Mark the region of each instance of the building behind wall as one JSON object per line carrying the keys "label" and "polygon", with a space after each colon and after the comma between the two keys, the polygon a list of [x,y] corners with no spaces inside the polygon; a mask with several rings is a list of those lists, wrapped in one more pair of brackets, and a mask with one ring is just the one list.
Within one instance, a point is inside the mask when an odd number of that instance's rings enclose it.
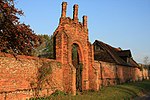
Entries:
{"label": "building behind wall", "polygon": [[[74,5],[73,10],[73,18],[68,17],[66,16],[67,8],[67,3],[63,1],[62,6],[62,11],[59,24],[55,32],[54,32],[56,56],[56,60],[61,62],[62,63],[64,67],[63,72],[64,70],[63,78],[64,76],[64,88],[66,92],[72,91],[70,92],[74,94],[75,94],[78,89],[77,86],[76,82],[81,80],[80,85],[81,86],[79,91],[92,89],[93,90],[99,90],[101,86],[115,85],[115,84],[127,82],[134,81],[142,80],[142,74],[140,70],[140,68],[137,63],[133,60],[132,55],[130,50],[121,50],[121,48],[115,48],[109,45],[97,40],[92,44],[89,42],[87,20],[87,16],[83,16],[83,21],[79,23],[78,16],[78,5],[76,4]],[[80,75],[81,76],[78,76],[78,64],[73,64],[72,61],[73,61],[72,56],[72,51],[73,45],[77,45],[77,53],[79,57],[78,58],[79,63],[82,63],[82,71]],[[77,76],[81,78],[78,81]],[[69,84],[67,83],[71,83],[71,85]]]}
{"label": "building behind wall", "polygon": [[142,80],[143,79],[142,72],[140,66],[134,61],[132,57],[131,52],[130,50],[123,50],[120,48],[115,48],[107,44],[97,40],[93,43],[94,47],[94,58],[96,66],[101,66],[99,67],[100,73],[99,71],[100,82],[100,86],[105,86],[117,84],[127,82]]}
{"label": "building behind wall", "polygon": [[[11,99],[15,100],[20,99],[26,99],[37,96],[47,96],[54,92],[58,90],[62,91],[76,95],[77,91],[89,90],[93,90],[97,91],[103,86],[107,86],[114,85],[126,82],[137,81],[143,79],[143,74],[138,65],[133,59],[130,50],[123,50],[119,48],[115,48],[98,40],[96,40],[92,45],[89,41],[88,24],[87,16],[83,16],[82,22],[79,22],[78,15],[78,6],[76,3],[73,7],[73,18],[67,17],[66,12],[67,14],[67,2],[62,2],[62,9],[61,16],[59,20],[59,24],[57,28],[53,34],[54,46],[54,59],[49,59],[19,55],[16,58],[10,54],[0,53],[0,99],[2,100],[6,99],[10,100]],[[46,75],[42,73],[44,69],[49,69],[51,72],[51,74]],[[45,83],[41,84],[41,76],[43,76],[46,81]],[[147,77],[147,75],[144,76]]]}

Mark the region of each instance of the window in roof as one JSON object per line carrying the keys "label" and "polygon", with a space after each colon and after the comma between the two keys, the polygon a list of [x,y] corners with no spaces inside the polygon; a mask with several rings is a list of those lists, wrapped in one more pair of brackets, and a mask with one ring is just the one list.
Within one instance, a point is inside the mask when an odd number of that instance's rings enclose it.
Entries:
{"label": "window in roof", "polygon": [[104,49],[99,46],[95,45],[94,48],[95,51],[104,51]]}

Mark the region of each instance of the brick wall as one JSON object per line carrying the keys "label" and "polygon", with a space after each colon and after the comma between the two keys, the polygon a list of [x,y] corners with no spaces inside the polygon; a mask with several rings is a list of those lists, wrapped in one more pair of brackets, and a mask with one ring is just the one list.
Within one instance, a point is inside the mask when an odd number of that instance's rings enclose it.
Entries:
{"label": "brick wall", "polygon": [[112,63],[110,63],[99,61],[95,61],[94,67],[95,66],[97,70],[98,75],[97,73],[98,77],[98,84],[100,85],[96,85],[100,87],[96,87],[99,88],[102,86],[116,85],[114,84],[116,84],[117,74],[116,67],[118,66]]}
{"label": "brick wall", "polygon": [[143,68],[143,78],[145,79],[149,79],[148,73],[148,69],[147,68]]}
{"label": "brick wall", "polygon": [[79,23],[78,16],[78,5],[74,5],[73,18],[67,17],[66,16],[67,3],[63,1],[62,6],[62,12],[59,24],[57,28],[54,33],[54,46],[56,51],[54,51],[56,55],[55,56],[56,60],[48,59],[43,59],[34,57],[19,55],[15,57],[13,55],[2,53],[0,53],[0,100],[17,100],[24,99],[32,97],[49,95],[56,90],[61,90],[69,93],[76,94],[76,71],[77,67],[72,65],[72,48],[74,44],[78,46],[77,50],[79,55],[79,62],[82,63],[82,72],[81,79],[82,87],[81,85],[82,90],[100,90],[101,86],[105,86],[114,85],[118,83],[123,83],[129,81],[133,81],[142,80],[142,75],[148,75],[145,70],[143,74],[139,69],[140,68],[118,65],[111,63],[99,61],[94,61],[94,57],[93,46],[89,41],[88,32],[87,20],[87,16],[83,16],[83,21]]}
{"label": "brick wall", "polygon": [[[60,90],[75,94],[76,92],[76,70],[74,66],[70,63],[66,64],[62,64],[56,60],[40,58],[27,56],[19,55],[15,57],[13,55],[4,53],[0,53],[0,100],[17,100],[29,98],[31,97],[42,96],[50,95],[52,93],[56,90]],[[81,77],[85,77],[83,75],[88,74],[89,87],[85,90],[93,89],[91,90],[99,90],[102,86],[106,86],[115,85],[118,83],[122,83],[131,81],[135,81],[142,80],[142,73],[145,77],[147,72],[145,71],[141,72],[139,68],[117,65],[113,63],[104,62],[100,61],[95,61],[93,62],[92,58],[89,58],[89,69],[88,73],[84,71]],[[45,75],[44,75],[42,70],[44,69],[49,70],[50,67],[52,72]],[[90,54],[91,57],[92,55],[92,50],[89,50]],[[44,77],[43,81],[42,77]]]}
{"label": "brick wall", "polygon": [[135,80],[138,81],[142,81],[143,77],[142,74],[142,70],[138,69],[140,68],[135,68]]}
{"label": "brick wall", "polygon": [[142,76],[142,71],[140,71],[140,69],[135,67],[131,67],[127,66],[117,65],[113,63],[104,62],[100,61],[95,61],[94,64],[93,73],[91,77],[92,77],[90,81],[93,87],[90,87],[96,90],[100,90],[98,89],[102,87],[100,86],[107,86],[114,85],[122,83],[134,81],[138,81],[141,80]]}
{"label": "brick wall", "polygon": [[[42,59],[34,57],[20,55],[15,57],[13,55],[4,53],[0,53],[0,100],[19,100],[24,98],[24,99],[37,96],[41,96],[48,95],[50,94],[56,90],[63,90],[62,73],[62,64],[54,60],[48,59]],[[41,71],[45,68],[48,69],[48,67],[52,68],[50,69],[51,73],[46,74],[44,71]],[[44,72],[45,73],[45,77],[44,74]]]}

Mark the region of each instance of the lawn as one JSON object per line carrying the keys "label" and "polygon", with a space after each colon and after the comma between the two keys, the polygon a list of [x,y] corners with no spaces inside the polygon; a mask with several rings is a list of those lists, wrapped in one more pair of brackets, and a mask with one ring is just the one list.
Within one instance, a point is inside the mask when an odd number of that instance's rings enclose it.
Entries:
{"label": "lawn", "polygon": [[109,87],[103,87],[100,91],[94,92],[96,91],[85,91],[81,93],[77,93],[77,95],[75,96],[70,95],[72,94],[65,94],[64,92],[58,91],[51,95],[52,96],[47,97],[30,99],[31,100],[121,100],[125,99],[123,100],[128,100],[135,97],[140,96],[145,93],[150,92],[150,81],[147,80],[147,81],[132,83],[127,83],[120,85],[113,86]]}

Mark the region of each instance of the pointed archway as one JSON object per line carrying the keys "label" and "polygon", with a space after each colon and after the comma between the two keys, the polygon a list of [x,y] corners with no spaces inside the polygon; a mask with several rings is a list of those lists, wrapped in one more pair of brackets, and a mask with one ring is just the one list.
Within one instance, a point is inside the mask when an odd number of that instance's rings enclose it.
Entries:
{"label": "pointed archway", "polygon": [[79,46],[77,44],[73,44],[72,47],[72,63],[76,70],[76,91],[81,92],[82,90],[82,75],[83,65],[81,61],[81,59],[79,55],[80,54],[79,51]]}
{"label": "pointed archway", "polygon": [[[62,77],[63,81],[63,87],[65,92],[71,93],[75,95],[76,94],[76,90],[80,91],[84,90],[88,90],[90,88],[89,83],[90,85],[89,80],[93,78],[89,75],[89,71],[92,70],[93,63],[94,61],[93,48],[90,42],[89,41],[88,35],[87,20],[87,16],[83,16],[83,22],[79,22],[78,19],[78,6],[76,3],[74,6],[73,19],[69,18],[71,17],[66,17],[67,2],[63,2],[62,5],[62,12],[59,24],[57,28],[54,33],[54,38],[55,56],[56,60],[62,63],[63,69],[62,73],[63,73]],[[73,49],[75,45],[76,49],[76,53],[75,54],[76,60],[74,60]]]}

